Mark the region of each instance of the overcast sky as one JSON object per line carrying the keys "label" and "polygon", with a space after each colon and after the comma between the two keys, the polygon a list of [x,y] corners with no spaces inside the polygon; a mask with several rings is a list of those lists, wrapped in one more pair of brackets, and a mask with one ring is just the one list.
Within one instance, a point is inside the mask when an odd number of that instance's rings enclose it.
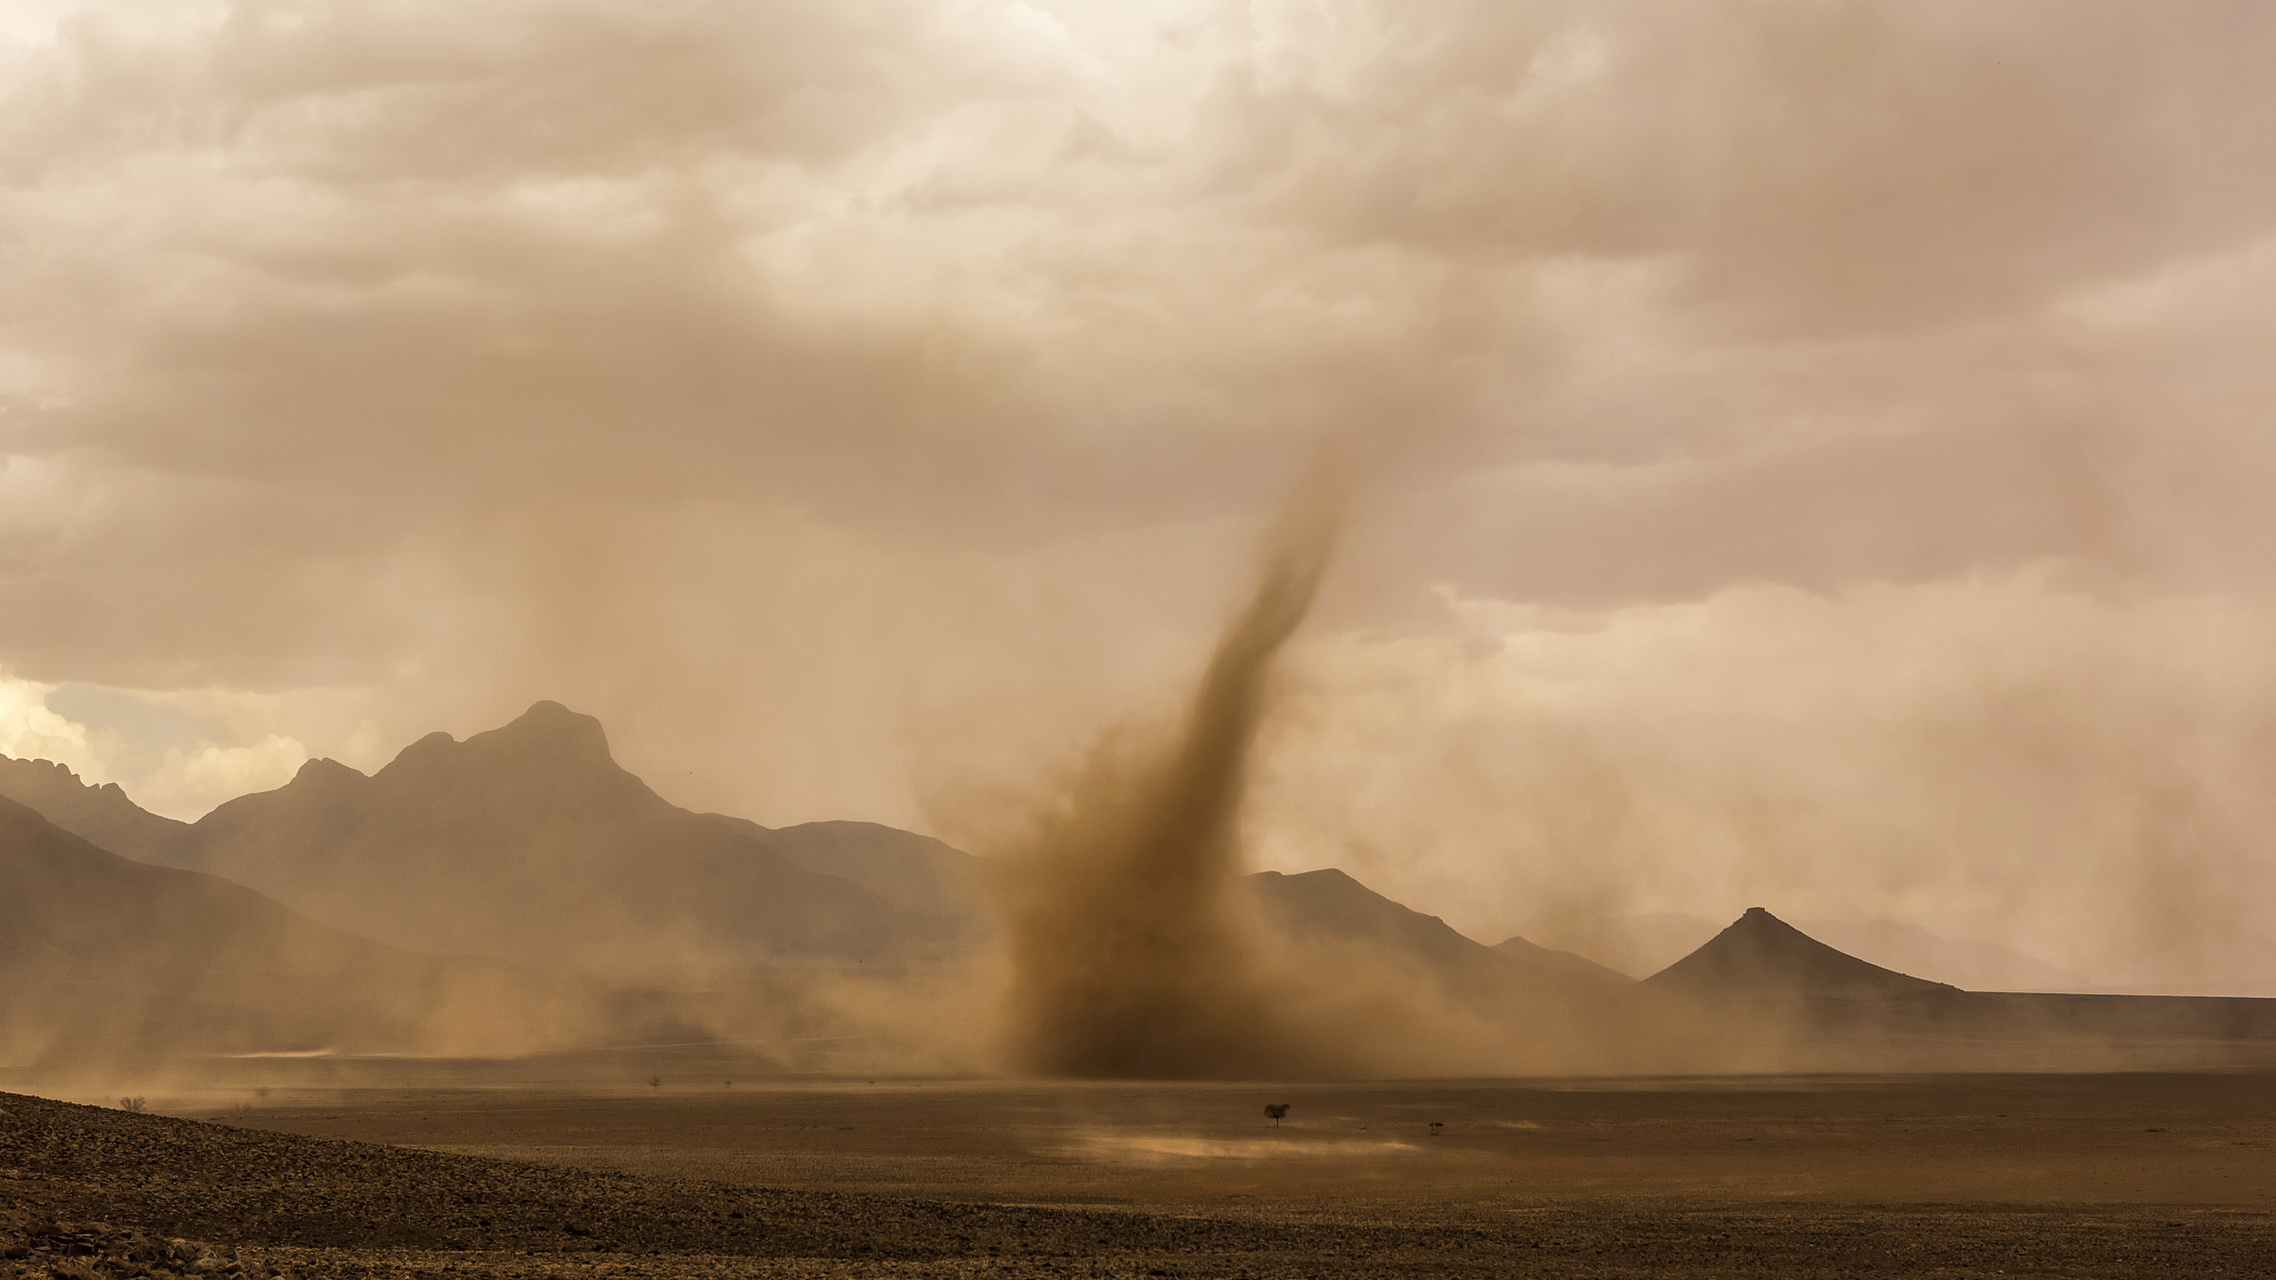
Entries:
{"label": "overcast sky", "polygon": [[480,731],[546,696],[602,716],[623,760],[673,800],[771,823],[856,816],[953,833],[1109,724],[1168,705],[1242,586],[1259,521],[1329,439],[1359,477],[1325,610],[1292,653],[1249,823],[1262,865],[1336,865],[1489,941],[1637,910],[1901,919],[2140,979],[2276,978],[2276,359],[2276,7],[2233,3],[1375,0],[114,3],[0,0],[0,754],[56,758],[185,818],[326,754],[370,770],[427,730]]}

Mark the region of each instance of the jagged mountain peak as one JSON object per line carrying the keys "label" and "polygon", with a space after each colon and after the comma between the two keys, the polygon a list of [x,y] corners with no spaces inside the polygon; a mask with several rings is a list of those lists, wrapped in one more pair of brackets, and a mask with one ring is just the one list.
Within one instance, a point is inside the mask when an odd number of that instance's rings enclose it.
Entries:
{"label": "jagged mountain peak", "polygon": [[469,739],[470,744],[479,739],[494,739],[530,745],[539,745],[608,756],[609,746],[604,726],[597,717],[577,712],[556,701],[540,700],[508,724]]}
{"label": "jagged mountain peak", "polygon": [[84,785],[79,775],[65,764],[41,758],[14,760],[14,767],[28,774],[39,774],[51,777],[58,781],[67,781],[74,784]]}
{"label": "jagged mountain peak", "polygon": [[540,699],[529,706],[511,725],[558,725],[589,724],[598,729],[600,723],[596,717],[574,711],[558,701],[547,699]]}
{"label": "jagged mountain peak", "polygon": [[[788,957],[859,962],[935,947],[952,932],[948,920],[865,887],[854,872],[862,849],[843,850],[848,877],[808,868],[772,844],[775,835],[753,824],[680,810],[615,761],[598,719],[543,700],[509,723],[459,739],[437,732],[415,741],[368,778],[334,761],[310,762],[291,786],[235,799],[206,816],[178,864],[239,880],[319,919],[398,946],[653,977]],[[885,836],[922,839],[881,827],[870,833],[788,833],[784,843],[874,846]],[[924,862],[912,848],[898,862]]]}
{"label": "jagged mountain peak", "polygon": [[46,760],[28,760],[0,757],[0,795],[35,810],[59,827],[108,850],[144,860],[162,860],[188,830],[187,824],[143,811],[115,782],[90,787],[66,765]]}
{"label": "jagged mountain peak", "polygon": [[457,740],[445,732],[431,733],[409,745],[372,777],[388,788],[471,785],[512,790],[535,788],[559,799],[582,794],[582,803],[662,805],[645,784],[615,761],[600,720],[552,701],[539,701],[510,723]]}
{"label": "jagged mountain peak", "polygon": [[352,767],[327,757],[310,758],[299,769],[289,785],[300,786],[326,786],[352,781],[359,782],[368,780],[366,776]]}
{"label": "jagged mountain peak", "polygon": [[541,700],[506,725],[472,734],[461,743],[442,730],[427,735],[405,748],[400,757],[446,756],[457,752],[479,755],[541,755],[549,761],[582,760],[588,762],[612,762],[607,733],[597,717],[577,712],[555,701]]}
{"label": "jagged mountain peak", "polygon": [[1291,875],[1267,870],[1247,877],[1247,886],[1277,925],[1291,935],[1319,935],[1391,944],[1434,965],[1460,963],[1489,953],[1489,949],[1455,931],[1438,917],[1426,915],[1380,895],[1341,869],[1325,868]]}
{"label": "jagged mountain peak", "polygon": [[1357,900],[1359,895],[1374,896],[1373,892],[1347,873],[1338,868],[1328,867],[1305,872],[1287,873],[1269,870],[1251,873],[1252,882],[1267,883],[1284,880],[1294,884],[1300,884],[1313,893],[1330,894],[1346,900]]}

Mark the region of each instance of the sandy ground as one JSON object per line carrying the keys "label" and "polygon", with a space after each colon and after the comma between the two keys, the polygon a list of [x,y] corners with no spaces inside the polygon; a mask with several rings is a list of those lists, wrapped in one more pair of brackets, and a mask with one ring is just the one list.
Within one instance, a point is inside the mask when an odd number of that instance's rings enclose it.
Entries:
{"label": "sandy ground", "polygon": [[[2174,1203],[2276,1208],[2276,1076],[2251,1074],[1516,1083],[1440,1082],[1322,1085],[907,1082],[635,1087],[615,1096],[440,1090],[279,1101],[232,1119],[264,1129],[636,1173],[762,1186],[999,1201],[1119,1204],[1185,1209],[1221,1206],[1386,1215],[1609,1197],[1865,1203]],[[1267,1101],[1291,1104],[1278,1126],[1261,1114]]]}
{"label": "sandy ground", "polygon": [[[1545,1276],[1876,1275],[2276,1275],[2276,1075],[2237,1073],[1591,1082],[1408,1082],[1356,1085],[1144,1085],[925,1081],[630,1083],[615,1089],[526,1088],[501,1080],[407,1088],[271,1088],[267,1098],[200,1097],[184,1114],[225,1120],[182,1130],[218,1152],[259,1149],[263,1168],[349,1170],[274,1175],[256,1211],[190,1185],[247,1165],[227,1153],[161,1161],[179,1195],[153,1201],[131,1140],[114,1179],[68,1168],[0,1184],[38,1212],[129,1219],[161,1235],[215,1240],[244,1274],[435,1275],[1541,1275]],[[176,1122],[67,1109],[74,1125]],[[1268,1101],[1292,1106],[1278,1128],[1261,1114]]]}

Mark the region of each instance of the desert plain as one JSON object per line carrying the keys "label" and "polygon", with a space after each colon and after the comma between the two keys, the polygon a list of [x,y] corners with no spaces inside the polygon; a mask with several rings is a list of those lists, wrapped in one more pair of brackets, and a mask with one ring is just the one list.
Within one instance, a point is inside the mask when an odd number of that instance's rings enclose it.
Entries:
{"label": "desert plain", "polygon": [[[940,1275],[2066,1276],[2268,1274],[2276,1264],[2276,1075],[2261,1069],[2157,1073],[1400,1081],[1284,1084],[885,1079],[597,1077],[607,1062],[553,1063],[549,1079],[501,1080],[495,1065],[427,1062],[396,1084],[286,1082],[149,1100],[177,1119],[6,1098],[10,1200],[32,1217],[129,1222],[155,1237],[219,1241],[215,1264],[254,1274],[409,1276]],[[25,1135],[25,1109],[52,1112],[74,1137],[42,1155]],[[1290,1104],[1277,1125],[1262,1113],[1267,1101]]]}

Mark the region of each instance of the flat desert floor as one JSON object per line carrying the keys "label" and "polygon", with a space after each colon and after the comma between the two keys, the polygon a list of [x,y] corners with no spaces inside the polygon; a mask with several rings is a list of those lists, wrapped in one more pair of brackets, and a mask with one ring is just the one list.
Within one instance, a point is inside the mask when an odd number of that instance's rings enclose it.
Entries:
{"label": "flat desert floor", "polygon": [[[1237,1084],[702,1079],[534,1081],[404,1063],[401,1083],[274,1084],[150,1100],[172,1115],[219,1123],[146,1125],[156,1156],[137,1146],[135,1117],[70,1108],[39,1115],[18,1175],[28,1209],[230,1244],[244,1274],[634,1276],[1994,1276],[2276,1275],[2276,1073]],[[1277,1127],[1262,1114],[1268,1102],[1291,1107]]]}
{"label": "flat desert floor", "polygon": [[[498,1088],[347,1091],[325,1099],[284,1096],[230,1120],[275,1131],[616,1171],[759,1186],[1003,1202],[1128,1205],[1189,1211],[1216,1208],[1408,1218],[1415,1213],[1478,1212],[1598,1198],[1840,1203],[2201,1204],[2276,1209],[2276,1076],[2259,1073],[1526,1082],[1472,1081],[1316,1085],[955,1082],[673,1083],[575,1095]],[[1291,1106],[1277,1126],[1262,1113],[1267,1102]]]}

